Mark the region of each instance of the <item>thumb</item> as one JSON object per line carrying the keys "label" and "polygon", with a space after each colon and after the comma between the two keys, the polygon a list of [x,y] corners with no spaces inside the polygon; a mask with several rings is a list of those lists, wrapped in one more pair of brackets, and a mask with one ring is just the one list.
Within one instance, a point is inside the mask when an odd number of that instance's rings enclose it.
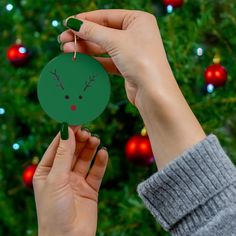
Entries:
{"label": "thumb", "polygon": [[115,43],[119,30],[103,26],[93,22],[85,20],[81,20],[74,18],[68,18],[66,21],[66,26],[74,31],[75,34],[79,37],[85,40],[87,40],[95,43],[102,47],[106,50],[108,51],[108,46],[112,46],[109,44]]}
{"label": "thumb", "polygon": [[63,123],[61,128],[59,145],[58,146],[55,157],[50,174],[56,176],[69,173],[71,169],[73,159],[75,150],[75,136],[73,131],[70,127],[69,129],[67,123]]}

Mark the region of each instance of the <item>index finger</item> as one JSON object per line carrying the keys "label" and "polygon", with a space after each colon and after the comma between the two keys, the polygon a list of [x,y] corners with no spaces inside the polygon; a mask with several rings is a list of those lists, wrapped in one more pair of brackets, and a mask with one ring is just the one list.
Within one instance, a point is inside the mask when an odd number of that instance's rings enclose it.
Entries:
{"label": "index finger", "polygon": [[103,10],[98,10],[87,12],[81,13],[74,16],[75,17],[79,19],[82,19],[94,22],[95,23],[108,27],[114,28],[117,29],[122,29],[123,24],[124,20],[127,16],[131,15],[133,11],[129,10],[113,9],[101,9]]}
{"label": "index finger", "polygon": [[[74,17],[78,19],[90,21],[101,25],[104,26],[116,29],[122,29],[125,19],[128,19],[128,16],[132,15],[135,11],[134,10],[130,10],[110,9],[105,9],[101,10],[97,10],[86,12],[81,13],[73,16],[68,17],[67,19],[73,17],[74,19]],[[67,30],[65,31],[59,35],[59,39],[58,37],[60,43],[70,42],[74,40],[74,35],[71,30]]]}

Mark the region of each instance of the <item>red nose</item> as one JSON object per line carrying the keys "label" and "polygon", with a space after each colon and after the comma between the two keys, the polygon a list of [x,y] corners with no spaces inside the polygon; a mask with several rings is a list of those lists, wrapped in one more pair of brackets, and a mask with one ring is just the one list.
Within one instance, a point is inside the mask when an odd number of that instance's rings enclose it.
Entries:
{"label": "red nose", "polygon": [[72,111],[75,111],[76,109],[76,105],[71,105],[71,107],[70,107]]}

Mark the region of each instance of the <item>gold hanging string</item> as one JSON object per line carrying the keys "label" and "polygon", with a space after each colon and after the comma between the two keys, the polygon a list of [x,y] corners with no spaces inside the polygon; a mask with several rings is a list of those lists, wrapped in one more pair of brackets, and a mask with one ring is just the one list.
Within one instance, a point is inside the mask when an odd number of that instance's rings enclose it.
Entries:
{"label": "gold hanging string", "polygon": [[76,58],[77,50],[76,52],[77,46],[77,38],[75,33],[74,35],[74,51],[73,60],[76,60]]}

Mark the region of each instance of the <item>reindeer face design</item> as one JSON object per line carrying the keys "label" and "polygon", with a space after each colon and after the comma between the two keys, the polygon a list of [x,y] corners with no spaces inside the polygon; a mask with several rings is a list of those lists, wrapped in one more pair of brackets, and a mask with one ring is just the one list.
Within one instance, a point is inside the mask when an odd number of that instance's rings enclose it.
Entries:
{"label": "reindeer face design", "polygon": [[108,76],[101,65],[93,58],[83,54],[78,54],[76,61],[71,60],[73,54],[69,53],[67,54],[63,54],[50,61],[44,68],[40,76],[40,79],[38,83],[38,95],[41,106],[49,116],[60,122],[67,122],[71,125],[80,125],[91,121],[99,116],[105,108],[109,100],[110,94],[110,84]]}

